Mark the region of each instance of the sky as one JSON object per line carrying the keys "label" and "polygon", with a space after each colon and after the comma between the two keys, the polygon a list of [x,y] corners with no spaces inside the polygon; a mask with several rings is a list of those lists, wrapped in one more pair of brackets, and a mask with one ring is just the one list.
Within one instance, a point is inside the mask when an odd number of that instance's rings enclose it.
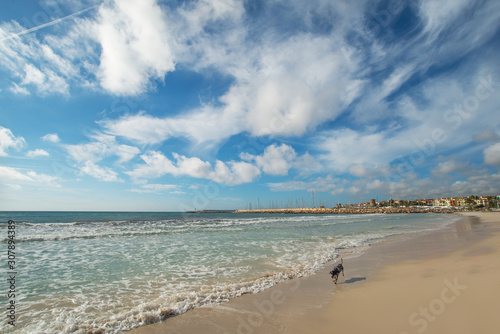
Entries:
{"label": "sky", "polygon": [[212,209],[236,209],[303,204],[310,206],[356,203],[370,200],[433,198],[445,196],[500,195],[500,2],[463,0],[378,1],[344,0],[144,0],[88,1],[67,0],[5,0],[0,5],[0,210],[127,211],[178,211]]}

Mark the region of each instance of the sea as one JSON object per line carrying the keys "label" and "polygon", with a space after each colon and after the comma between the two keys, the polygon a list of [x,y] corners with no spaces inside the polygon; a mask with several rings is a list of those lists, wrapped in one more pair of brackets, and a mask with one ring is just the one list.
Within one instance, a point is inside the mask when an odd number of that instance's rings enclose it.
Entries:
{"label": "sea", "polygon": [[[372,244],[394,237],[403,237],[418,233],[440,229],[460,219],[455,215],[425,213],[421,214],[297,215],[278,214],[133,212],[0,212],[1,256],[3,271],[0,286],[0,308],[4,314],[0,321],[0,333],[119,333],[126,330],[164,320],[198,307],[221,303],[248,293],[257,293],[283,281],[313,274],[342,253],[359,254]],[[9,322],[9,304],[15,302],[15,327]],[[11,271],[15,272],[14,295],[8,293],[12,286],[8,279]],[[8,257],[9,240],[15,241],[15,254]],[[15,238],[9,238],[9,227],[15,230]]]}

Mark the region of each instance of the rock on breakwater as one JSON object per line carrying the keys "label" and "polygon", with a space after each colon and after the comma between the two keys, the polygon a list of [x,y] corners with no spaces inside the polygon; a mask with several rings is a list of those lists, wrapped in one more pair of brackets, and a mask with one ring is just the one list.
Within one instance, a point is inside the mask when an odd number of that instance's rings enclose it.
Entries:
{"label": "rock on breakwater", "polygon": [[383,213],[387,214],[396,213],[452,213],[462,211],[462,210],[451,208],[422,208],[402,207],[397,208],[327,208],[297,208],[275,209],[235,210],[234,213],[262,213],[285,214],[366,214]]}

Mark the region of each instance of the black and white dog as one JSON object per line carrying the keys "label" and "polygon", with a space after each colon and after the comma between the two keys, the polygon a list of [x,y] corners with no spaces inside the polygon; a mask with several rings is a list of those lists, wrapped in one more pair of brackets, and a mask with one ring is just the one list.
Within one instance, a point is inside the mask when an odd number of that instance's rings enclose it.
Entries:
{"label": "black and white dog", "polygon": [[330,270],[330,273],[334,283],[337,284],[339,274],[342,272],[343,277],[344,275],[344,269],[343,264],[343,260],[341,257],[341,263],[335,266],[331,272]]}

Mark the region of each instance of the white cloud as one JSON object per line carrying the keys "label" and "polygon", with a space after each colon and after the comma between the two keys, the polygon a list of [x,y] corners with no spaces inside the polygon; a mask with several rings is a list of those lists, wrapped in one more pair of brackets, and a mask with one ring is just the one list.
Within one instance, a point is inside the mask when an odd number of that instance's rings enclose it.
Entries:
{"label": "white cloud", "polygon": [[127,145],[118,144],[113,136],[98,133],[90,136],[94,141],[85,144],[71,145],[63,145],[63,146],[73,160],[80,163],[89,161],[96,162],[101,160],[106,157],[115,156],[119,158],[119,162],[121,163],[129,161],[139,154],[140,150],[136,147]]}
{"label": "white cloud", "polygon": [[33,171],[28,171],[26,174],[34,181],[39,183],[50,184],[55,184],[58,179],[57,177],[52,176],[44,174],[39,174]]}
{"label": "white cloud", "polygon": [[58,183],[59,179],[56,177],[44,174],[39,174],[33,171],[22,172],[18,169],[10,167],[0,166],[0,180],[2,184],[10,184],[18,188],[19,188],[19,183],[29,185],[41,185],[46,186],[57,187],[61,186]]}
{"label": "white cloud", "polygon": [[101,181],[108,182],[124,182],[118,176],[116,172],[112,170],[108,167],[102,167],[98,165],[91,161],[86,161],[80,168],[81,172],[91,176]]}
{"label": "white cloud", "polygon": [[[369,164],[377,166],[377,165],[386,163],[401,154],[407,152],[407,140],[403,143],[397,140],[391,139],[387,133],[367,133],[359,132],[349,129],[326,131],[315,138],[316,147],[327,152],[321,156],[322,160],[326,161],[329,166],[340,172],[346,171],[353,164],[357,166]],[[359,174],[360,171],[351,167],[352,172]]]}
{"label": "white cloud", "polygon": [[201,32],[203,28],[207,23],[216,21],[222,19],[228,19],[235,20],[240,18],[244,11],[243,5],[242,1],[234,0],[202,0],[189,4],[187,8],[181,8],[178,13],[186,20],[190,33],[193,34]]}
{"label": "white cloud", "polygon": [[[0,50],[3,56],[0,63],[19,79],[10,90],[15,93],[27,95],[32,88],[42,95],[57,93],[67,95],[71,85],[77,85],[97,90],[96,77],[102,87],[111,93],[118,94],[137,95],[154,86],[155,80],[162,81],[166,73],[175,70],[176,54],[183,61],[184,50],[192,54],[198,52],[192,50],[193,39],[206,35],[204,29],[206,25],[229,20],[235,21],[240,18],[244,11],[242,2],[238,0],[196,1],[181,5],[177,8],[160,6],[157,0],[134,1],[130,0],[110,1],[83,8],[88,4],[60,5],[74,12],[61,20],[57,20],[29,29],[14,21],[0,24]],[[62,17],[64,10],[50,11],[51,17]],[[50,33],[44,28],[50,25],[55,33]],[[41,30],[36,34],[30,32]],[[43,35],[43,39],[36,38]]]}
{"label": "white cloud", "polygon": [[11,182],[24,181],[33,181],[33,179],[28,176],[27,175],[20,172],[16,169],[10,167],[0,166],[0,179],[2,179],[3,183]]}
{"label": "white cloud", "polygon": [[139,154],[140,150],[136,147],[117,143],[115,137],[101,133],[97,133],[88,137],[94,140],[86,144],[70,145],[63,145],[63,147],[69,155],[72,160],[76,162],[78,167],[82,173],[87,174],[99,180],[109,182],[122,182],[117,173],[108,167],[102,167],[96,164],[105,158],[112,157],[117,157],[117,163],[122,164],[131,160]]}
{"label": "white cloud", "polygon": [[42,157],[47,157],[51,155],[46,151],[42,149],[34,149],[36,150],[31,150],[26,153],[26,156],[31,158]]}
{"label": "white cloud", "polygon": [[137,180],[155,178],[168,174],[176,176],[187,176],[207,179],[219,183],[230,185],[236,185],[250,182],[260,175],[260,169],[250,163],[242,162],[232,162],[225,163],[218,160],[213,168],[209,162],[203,161],[196,157],[188,157],[174,153],[175,163],[161,153],[156,151],[151,151],[140,156],[146,164],[137,166],[135,169],[125,173]]}
{"label": "white cloud", "polygon": [[118,136],[123,137],[143,145],[160,143],[171,137],[184,137],[190,139],[193,144],[198,145],[212,146],[241,131],[243,120],[236,115],[225,110],[216,110],[210,107],[204,107],[187,114],[169,118],[161,118],[150,116],[143,112],[133,115],[128,115],[116,120],[106,120],[99,122],[109,133]]}
{"label": "white cloud", "polygon": [[483,150],[484,158],[484,163],[488,165],[500,165],[500,143],[495,143],[497,144],[492,145]]}
{"label": "white cloud", "polygon": [[[130,189],[129,191],[133,192],[142,193],[155,193],[159,194],[160,193],[178,188],[178,185],[166,184],[145,184],[140,187],[143,189]],[[178,191],[171,191],[168,193],[180,193],[184,194],[184,192],[180,191],[176,190]]]}
{"label": "white cloud", "polygon": [[166,18],[160,6],[153,0],[135,1],[129,0],[114,1],[109,5],[102,5],[99,10],[99,18],[95,30],[102,49],[99,70],[99,77],[103,88],[112,93],[137,95],[145,91],[153,79],[162,79],[167,72],[174,70],[175,66],[174,60],[170,45],[174,42],[167,25]]}
{"label": "white cloud", "polygon": [[26,142],[23,137],[15,137],[10,129],[0,126],[0,156],[6,157],[7,156],[8,156],[7,150],[12,149],[18,150],[22,148],[26,143]]}
{"label": "white cloud", "polygon": [[214,172],[212,173],[211,178],[213,181],[230,185],[237,185],[245,183],[249,183],[253,181],[260,176],[261,172],[257,167],[249,163],[243,162],[228,162],[229,168],[222,161],[217,161],[216,167]]}
{"label": "white cloud", "polygon": [[89,161],[95,162],[100,160],[104,157],[111,153],[110,152],[109,146],[104,143],[98,142],[90,142],[92,143],[73,145],[62,145],[66,150],[70,156],[71,159],[79,163],[83,163]]}
{"label": "white cloud", "polygon": [[50,62],[53,66],[55,71],[61,74],[62,77],[69,78],[76,77],[79,73],[78,69],[74,66],[72,64],[69,59],[63,57],[58,54],[56,54],[52,48],[45,44],[40,47],[42,51],[45,59]]}
{"label": "white cloud", "polygon": [[[313,138],[310,149],[325,151],[319,157],[325,165],[339,172],[345,172],[353,165],[357,166],[361,165],[374,167],[399,161],[413,168],[428,167],[433,158],[450,150],[461,148],[470,143],[474,133],[480,133],[485,129],[491,128],[491,118],[496,112],[500,99],[497,94],[493,94],[496,88],[494,81],[486,69],[481,67],[473,73],[462,74],[468,79],[457,81],[456,73],[440,76],[429,80],[396,98],[393,103],[393,112],[384,111],[387,123],[374,122],[370,125],[352,129],[348,128],[318,132]],[[353,176],[363,172],[352,167]],[[467,105],[470,101],[477,101],[472,108]],[[480,98],[476,97],[477,92],[481,93]],[[369,113],[372,109],[367,109],[365,113]]]}
{"label": "white cloud", "polygon": [[447,0],[441,1],[425,0],[420,2],[420,8],[421,12],[426,19],[427,29],[430,30],[438,30],[438,31],[446,26],[446,23],[455,19],[467,5],[470,5],[470,1],[466,0]]}
{"label": "white cloud", "polygon": [[161,153],[157,151],[150,151],[140,156],[145,163],[144,165],[140,165],[136,167],[133,171],[124,172],[133,178],[137,180],[153,178],[157,178],[169,173],[174,174],[175,168],[170,160]]}
{"label": "white cloud", "polygon": [[448,186],[448,191],[454,194],[462,196],[468,196],[472,194],[479,195],[498,195],[498,190],[500,187],[500,174],[481,174],[472,176],[464,180],[455,181],[451,186]]}
{"label": "white cloud", "polygon": [[[33,90],[42,95],[56,94],[69,95],[70,85],[80,85],[85,86],[89,78],[82,74],[90,72],[88,67],[83,73],[81,69],[87,67],[86,64],[94,63],[95,53],[95,45],[91,46],[90,35],[91,29],[85,19],[74,17],[70,20],[57,21],[53,28],[63,32],[54,35],[48,34],[43,30],[39,33],[29,33],[29,29],[27,29],[15,21],[0,23],[0,38],[6,38],[0,45],[0,51],[3,56],[0,60],[0,66],[6,68],[16,80],[10,90],[15,94],[29,95]],[[27,33],[20,35],[16,35],[23,31]],[[43,39],[38,39],[43,33]]]}
{"label": "white cloud", "polygon": [[256,165],[261,168],[264,173],[272,175],[287,175],[290,168],[292,168],[293,164],[297,157],[295,150],[291,146],[284,144],[278,146],[274,144],[265,148],[263,155],[254,156],[247,154],[242,154],[242,158],[245,160],[255,160]]}
{"label": "white cloud", "polygon": [[478,133],[473,136],[473,140],[477,142],[488,142],[486,141],[495,142],[499,142],[500,140],[500,135],[497,134],[494,129],[488,128],[482,130]]}
{"label": "white cloud", "polygon": [[169,192],[171,194],[180,195],[184,195],[187,193],[183,191],[175,190],[177,191],[173,191]]}
{"label": "white cloud", "polygon": [[350,165],[347,170],[349,173],[357,177],[372,177],[379,174],[380,172],[380,166],[376,166],[370,163],[355,163]]}
{"label": "white cloud", "polygon": [[46,75],[37,68],[31,64],[26,64],[24,68],[25,75],[22,82],[23,85],[30,84],[40,85],[39,86],[43,85],[46,80]]}
{"label": "white cloud", "polygon": [[69,93],[69,85],[64,78],[63,78],[55,72],[49,69],[47,69],[43,72],[31,64],[26,64],[24,68],[25,74],[20,84],[23,86],[30,85],[34,85],[40,93],[59,93],[64,95]]}
{"label": "white cloud", "polygon": [[[162,118],[150,116],[143,112],[136,115],[128,115],[116,120],[107,120],[101,123],[111,134],[124,137],[142,144],[159,143],[171,137],[184,137],[197,145],[215,145],[238,133],[247,132],[255,136],[300,136],[313,129],[325,121],[335,119],[359,94],[363,81],[352,76],[358,66],[350,59],[346,58],[338,48],[340,40],[323,37],[313,37],[308,34],[302,34],[289,39],[265,40],[259,45],[248,44],[242,35],[237,34],[233,44],[212,44],[210,39],[198,41],[194,48],[210,58],[203,57],[201,62],[193,64],[197,70],[204,71],[208,68],[215,68],[225,74],[234,77],[235,83],[217,101],[205,104],[179,116]],[[234,37],[223,35],[229,39]]]}
{"label": "white cloud", "polygon": [[245,110],[243,129],[256,136],[269,135],[299,136],[327,120],[335,119],[341,112],[359,93],[360,81],[351,76],[356,67],[342,55],[338,48],[339,40],[322,37],[313,38],[305,34],[281,41],[268,40],[245,58],[247,62],[254,65],[249,68],[249,74],[235,72],[237,82],[220,100],[226,104],[225,109],[234,111]]}
{"label": "white cloud", "polygon": [[13,86],[9,90],[15,94],[24,95],[30,95],[30,92],[24,87],[19,86],[19,85],[14,82],[13,81]]}
{"label": "white cloud", "polygon": [[56,133],[51,133],[46,135],[41,138],[44,142],[45,141],[53,143],[59,143],[60,141],[60,139]]}
{"label": "white cloud", "polygon": [[439,163],[432,171],[432,173],[438,176],[442,176],[458,172],[465,170],[468,166],[466,164],[462,163],[453,160],[449,160]]}
{"label": "white cloud", "polygon": [[169,126],[168,121],[160,119],[159,118],[147,115],[143,112],[136,115],[131,115],[125,116],[117,120],[109,120],[101,121],[100,124],[110,133],[114,135],[124,137],[130,140],[132,140],[142,145],[160,143],[169,138],[172,134]]}
{"label": "white cloud", "polygon": [[174,189],[178,187],[177,185],[167,184],[147,184],[142,186],[143,188],[152,190],[157,191],[161,191],[170,190]]}

